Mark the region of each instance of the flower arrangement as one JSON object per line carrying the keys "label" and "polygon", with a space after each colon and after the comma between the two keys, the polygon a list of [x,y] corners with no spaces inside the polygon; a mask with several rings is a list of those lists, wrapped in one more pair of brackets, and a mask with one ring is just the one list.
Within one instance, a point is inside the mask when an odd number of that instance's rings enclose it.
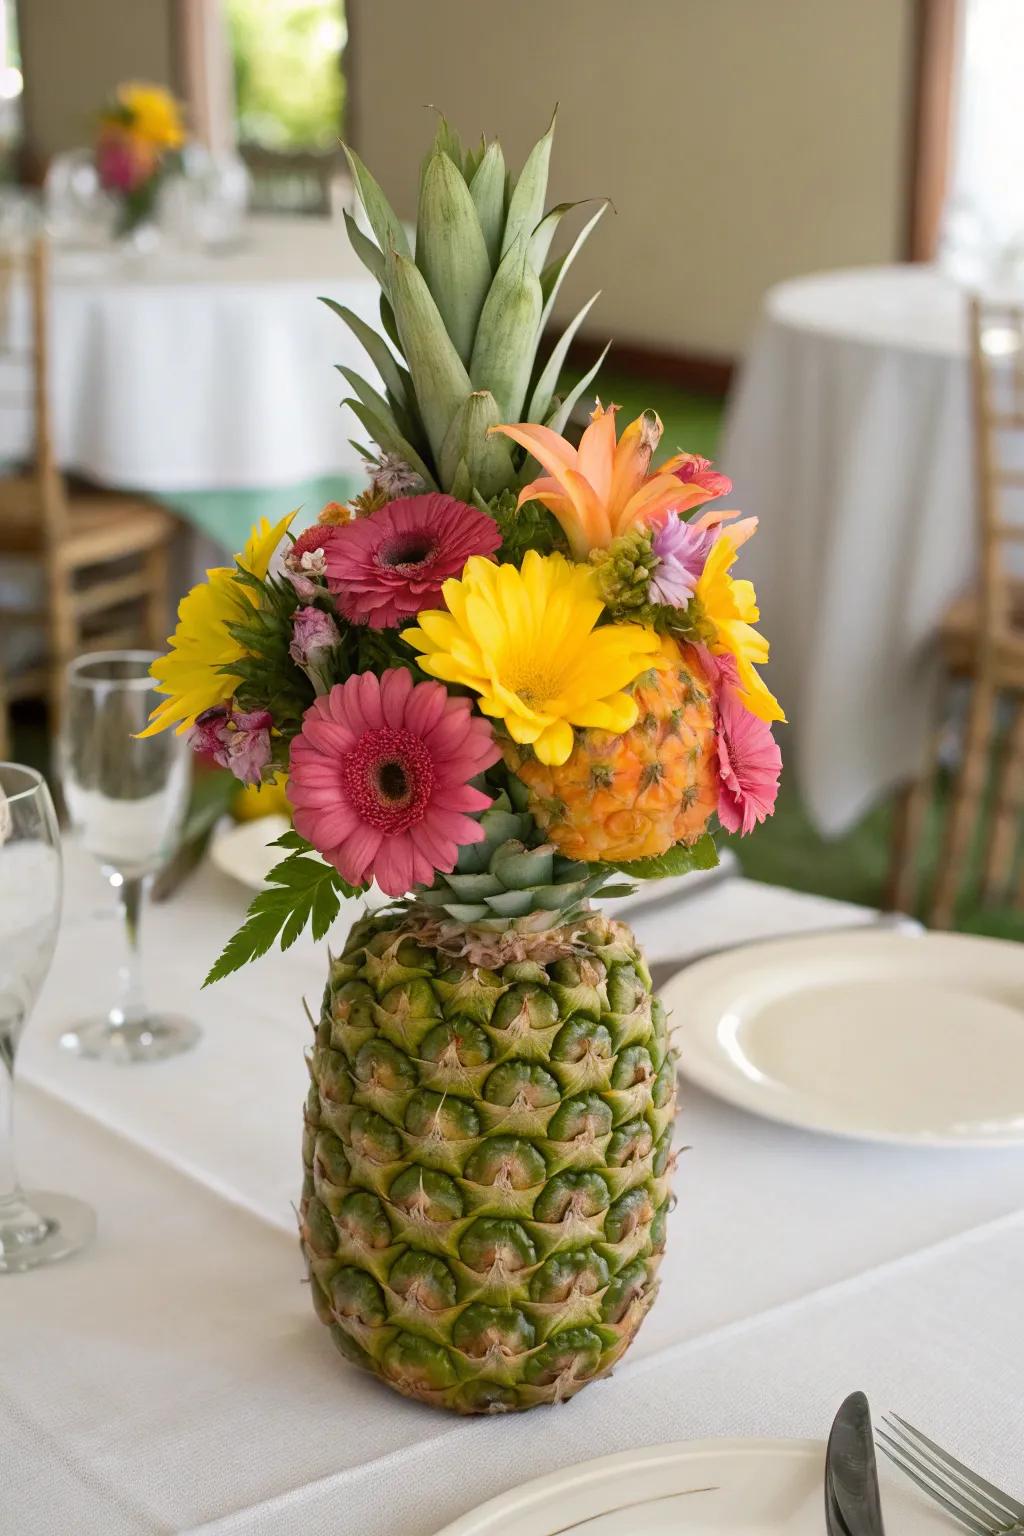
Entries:
{"label": "flower arrangement", "polygon": [[323,938],[347,897],[382,893],[386,903],[354,924],[331,970],[311,1057],[301,1229],[316,1308],[342,1353],[408,1395],[468,1413],[559,1401],[615,1364],[653,1300],[669,1205],[676,1078],[665,1015],[630,930],[593,910],[593,898],[717,863],[713,827],[745,835],[773,811],[781,763],[771,724],[785,717],[759,671],[768,656],[752,585],[732,572],[757,523],[721,506],[732,485],[702,457],[680,451],[656,462],[663,424],[651,410],[619,430],[617,406],[596,403],[578,440],[570,432],[571,413],[595,374],[558,394],[568,347],[589,303],[541,361],[540,342],[563,276],[602,209],[561,258],[547,259],[556,227],[571,204],[543,211],[553,125],[513,179],[497,142],[467,152],[443,119],[422,173],[415,249],[363,162],[349,155],[374,241],[350,221],[349,239],[381,286],[382,335],[331,303],[367,348],[382,387],[345,368],[350,408],[369,437],[367,488],[295,536],[292,515],[255,529],[242,553],[184,598],[169,653],[153,666],[162,701],[148,730],[174,727],[248,785],[285,783],[294,827],[279,840],[284,856],[207,978],[211,982],[306,929]]}
{"label": "flower arrangement", "polygon": [[122,83],[99,116],[95,144],[95,162],[101,185],[118,202],[118,234],[126,234],[151,218],[161,181],[178,163],[178,153],[186,141],[177,100],[164,87],[143,83]]}

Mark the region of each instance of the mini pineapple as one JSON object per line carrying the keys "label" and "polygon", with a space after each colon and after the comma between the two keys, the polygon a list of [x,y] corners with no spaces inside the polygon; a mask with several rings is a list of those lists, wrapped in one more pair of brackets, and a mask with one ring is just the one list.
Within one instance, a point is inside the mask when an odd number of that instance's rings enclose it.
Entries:
{"label": "mini pineapple", "polygon": [[694,648],[664,639],[665,669],[644,673],[631,690],[639,707],[636,724],[621,737],[595,728],[577,732],[573,752],[561,767],[544,766],[533,754],[508,743],[505,759],[529,790],[527,806],[540,828],[561,853],[573,860],[617,863],[659,856],[678,843],[692,843],[704,832],[717,804],[715,721],[710,688]]}

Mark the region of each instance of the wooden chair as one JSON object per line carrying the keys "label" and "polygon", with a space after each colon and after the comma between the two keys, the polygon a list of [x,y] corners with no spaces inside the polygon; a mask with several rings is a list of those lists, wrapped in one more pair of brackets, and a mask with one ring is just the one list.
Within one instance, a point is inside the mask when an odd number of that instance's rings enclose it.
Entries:
{"label": "wooden chair", "polygon": [[[993,741],[999,712],[1006,709],[1008,723],[996,772],[983,860],[982,895],[987,901],[1005,899],[1009,892],[1024,801],[1024,583],[1012,574],[1007,552],[1015,546],[1024,550],[1024,519],[1014,520],[1014,490],[1024,499],[1024,308],[972,300],[970,307],[970,347],[976,495],[980,540],[980,566],[975,589],[952,605],[942,624],[940,639],[947,681],[963,681],[970,690],[958,770],[953,786],[930,903],[929,924],[942,928],[952,925],[957,895],[978,826],[991,769]],[[914,910],[917,885],[916,864],[922,829],[932,799],[941,743],[947,728],[944,707],[920,779],[906,792],[895,819],[888,904],[903,910]],[[1019,453],[1011,463],[1014,443]]]}
{"label": "wooden chair", "polygon": [[18,571],[39,587],[40,600],[24,607],[0,593],[0,643],[27,631],[42,638],[39,653],[28,662],[12,665],[0,690],[0,736],[7,734],[6,704],[25,697],[43,697],[48,703],[52,730],[57,724],[64,666],[81,651],[143,645],[154,650],[164,645],[170,620],[169,547],[179,525],[168,511],[141,497],[67,483],[56,463],[48,386],[50,321],[47,244],[40,237],[24,252],[0,252],[0,303],[5,309],[12,299],[15,276],[25,276],[30,309],[31,345],[27,351],[12,348],[5,314],[0,313],[0,355],[6,380],[14,368],[29,375],[22,397],[31,396],[33,441],[30,464],[0,481],[0,555],[9,589]]}

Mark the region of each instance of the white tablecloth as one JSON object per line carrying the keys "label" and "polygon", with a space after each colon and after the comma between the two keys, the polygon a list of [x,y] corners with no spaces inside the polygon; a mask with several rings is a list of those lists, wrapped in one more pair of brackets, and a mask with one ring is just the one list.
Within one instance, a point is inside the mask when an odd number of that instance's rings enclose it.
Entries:
{"label": "white tablecloth", "polygon": [[[307,943],[200,995],[195,988],[212,952],[239,917],[245,897],[210,869],[150,918],[150,989],[163,1005],[191,1011],[206,1031],[197,1052],[150,1068],[119,1069],[60,1057],[53,1042],[63,1025],[104,1003],[117,935],[115,925],[94,916],[103,896],[94,875],[72,859],[68,919],[52,975],[23,1048],[20,1126],[25,1171],[32,1181],[84,1195],[100,1212],[96,1247],[63,1265],[0,1283],[0,1528],[22,1536],[167,1536],[428,1536],[460,1512],[529,1476],[615,1448],[704,1435],[822,1435],[840,1399],[855,1386],[928,1426],[1007,1484],[1018,1483],[1024,1344],[1019,1298],[1024,1251],[1024,1158],[1012,1152],[920,1153],[825,1140],[753,1119],[688,1089],[681,1138],[693,1148],[682,1158],[661,1296],[624,1365],[564,1407],[514,1418],[457,1421],[399,1398],[339,1360],[308,1302],[294,1232],[307,1025],[298,997],[317,1002],[323,958]],[[860,910],[735,879],[635,923],[653,958],[740,937],[864,919]]]}
{"label": "white tablecloth", "polygon": [[744,571],[757,585],[764,630],[772,642],[770,679],[791,720],[787,762],[813,820],[826,836],[844,831],[881,794],[919,769],[937,674],[936,629],[945,608],[970,582],[975,562],[975,517],[971,491],[965,295],[934,268],[910,265],[831,273],[786,283],[768,293],[761,323],[730,406],[720,461],[735,483],[735,503],[762,520],[761,535],[743,550]]}
{"label": "white tablecloth", "polygon": [[[321,294],[342,302],[375,327],[379,325],[377,288],[353,252],[340,221],[280,217],[249,220],[239,249],[219,255],[158,253],[151,258],[127,258],[114,252],[53,252],[52,391],[57,453],[61,466],[110,486],[165,492],[286,486],[358,468],[361,461],[347,439],[363,430],[337,403],[350,391],[333,366],[346,363],[374,382],[377,376],[346,326],[317,301]],[[9,392],[6,368],[0,415],[0,458],[17,456],[27,445],[31,417]],[[22,292],[10,322],[24,337],[28,318]]]}

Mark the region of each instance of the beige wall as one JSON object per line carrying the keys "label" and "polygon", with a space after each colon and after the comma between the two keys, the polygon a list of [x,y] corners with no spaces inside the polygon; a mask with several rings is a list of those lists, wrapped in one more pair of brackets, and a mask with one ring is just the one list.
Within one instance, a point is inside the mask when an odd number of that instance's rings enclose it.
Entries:
{"label": "beige wall", "polygon": [[124,79],[143,79],[168,84],[172,81],[171,0],[19,0],[18,19],[26,86],[25,103],[26,140],[34,164],[42,168],[53,154],[88,143],[95,114],[114,87]]}
{"label": "beige wall", "polygon": [[826,267],[897,259],[901,252],[908,124],[912,0],[439,0],[351,0],[353,139],[404,215],[414,212],[417,164],[433,127],[424,103],[440,105],[467,137],[484,128],[519,157],[544,127],[553,102],[560,102],[552,200],[604,193],[616,203],[578,263],[571,298],[604,288],[591,330],[657,346],[729,355],[744,344],[765,287],[784,277]]}

